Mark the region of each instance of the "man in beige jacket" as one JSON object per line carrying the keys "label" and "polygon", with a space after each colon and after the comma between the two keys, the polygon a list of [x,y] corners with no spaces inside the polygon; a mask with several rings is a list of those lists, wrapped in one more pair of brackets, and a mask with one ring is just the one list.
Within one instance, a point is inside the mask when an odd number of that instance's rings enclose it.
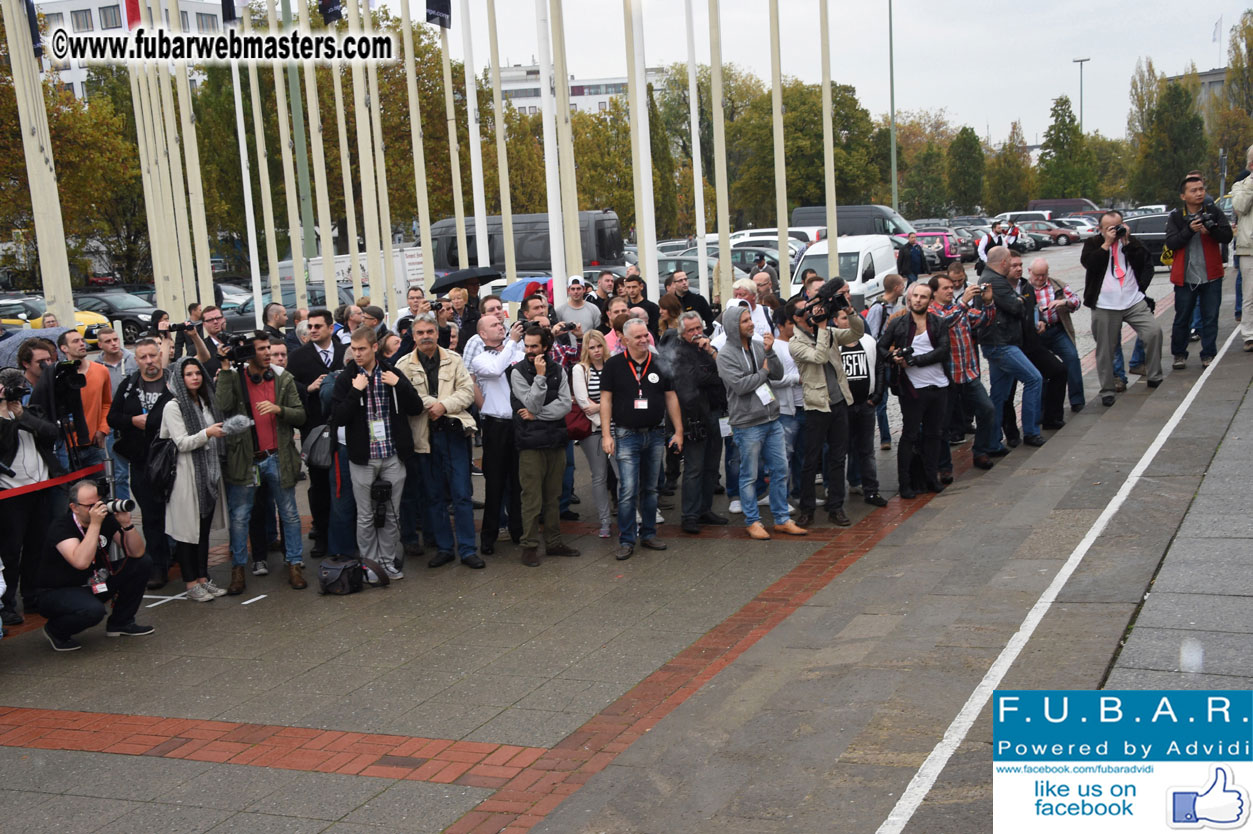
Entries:
{"label": "man in beige jacket", "polygon": [[[458,354],[438,347],[439,324],[431,313],[423,313],[413,318],[412,330],[416,350],[397,361],[396,370],[411,382],[424,404],[424,411],[410,418],[418,477],[422,486],[423,522],[428,544],[434,541],[438,552],[427,562],[430,568],[441,567],[459,557],[465,566],[481,570],[486,565],[477,553],[470,470],[472,439],[476,424],[469,410],[475,401],[473,381]],[[414,525],[417,519],[405,517],[402,507],[401,528]],[[451,511],[453,525],[448,524]]]}
{"label": "man in beige jacket", "polygon": [[1253,144],[1246,150],[1246,168],[1232,185],[1233,210],[1235,214],[1233,225],[1235,229],[1234,248],[1237,270],[1241,283],[1242,309],[1238,309],[1244,352],[1253,352],[1253,268],[1247,275],[1243,271],[1243,258],[1253,256],[1253,177],[1249,173],[1253,168]]}

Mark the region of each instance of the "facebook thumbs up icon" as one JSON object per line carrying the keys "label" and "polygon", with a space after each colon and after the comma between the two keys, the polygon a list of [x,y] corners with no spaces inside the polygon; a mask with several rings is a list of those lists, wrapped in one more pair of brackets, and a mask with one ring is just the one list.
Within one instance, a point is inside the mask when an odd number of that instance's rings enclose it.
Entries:
{"label": "facebook thumbs up icon", "polygon": [[1248,792],[1242,787],[1235,785],[1230,767],[1226,765],[1220,765],[1215,768],[1211,783],[1203,791],[1192,788],[1172,788],[1169,793],[1170,827],[1176,829],[1197,829],[1204,828],[1220,830],[1240,827],[1245,824],[1250,809]]}

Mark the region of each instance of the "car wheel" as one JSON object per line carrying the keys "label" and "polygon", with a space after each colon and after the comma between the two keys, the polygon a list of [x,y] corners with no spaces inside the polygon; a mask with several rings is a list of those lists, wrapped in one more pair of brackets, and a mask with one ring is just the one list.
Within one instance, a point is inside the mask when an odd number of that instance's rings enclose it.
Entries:
{"label": "car wheel", "polygon": [[123,333],[123,338],[124,342],[132,344],[140,338],[141,332],[140,325],[136,322],[124,322],[122,327]]}
{"label": "car wheel", "polygon": [[1066,235],[1059,235],[1056,240],[1059,245],[1066,246],[1070,245],[1071,241],[1070,237]]}

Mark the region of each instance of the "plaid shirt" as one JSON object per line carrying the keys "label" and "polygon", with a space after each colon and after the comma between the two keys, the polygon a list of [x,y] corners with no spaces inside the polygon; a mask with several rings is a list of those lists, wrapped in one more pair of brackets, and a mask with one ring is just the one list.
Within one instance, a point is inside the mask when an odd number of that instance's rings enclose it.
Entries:
{"label": "plaid shirt", "polygon": [[555,339],[548,354],[549,360],[559,365],[566,371],[579,360],[580,348],[579,343],[569,344],[564,335],[559,339]]}
{"label": "plaid shirt", "polygon": [[957,297],[954,302],[946,307],[934,301],[928,311],[939,317],[950,329],[950,339],[952,378],[956,384],[965,384],[980,378],[980,368],[978,354],[972,333],[972,325],[990,324],[995,316],[995,307],[968,306]]}
{"label": "plaid shirt", "polygon": [[[384,459],[394,456],[396,451],[392,438],[392,430],[390,417],[391,389],[381,380],[382,366],[377,364],[366,389],[367,417],[369,423],[370,437],[369,451],[371,460]],[[381,441],[375,438],[372,428],[376,421],[381,421],[384,427],[384,437]]]}
{"label": "plaid shirt", "polygon": [[[1060,324],[1059,312],[1051,307],[1056,297],[1052,280],[1045,282],[1044,286],[1038,288],[1032,285],[1036,300],[1036,304],[1039,314],[1039,320],[1048,325]],[[1062,285],[1064,296],[1070,313],[1077,311],[1081,305],[1081,301],[1066,285]]]}

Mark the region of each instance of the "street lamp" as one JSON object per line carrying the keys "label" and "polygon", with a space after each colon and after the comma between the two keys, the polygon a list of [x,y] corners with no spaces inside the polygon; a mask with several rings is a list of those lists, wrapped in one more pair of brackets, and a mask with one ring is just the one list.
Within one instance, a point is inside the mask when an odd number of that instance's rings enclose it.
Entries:
{"label": "street lamp", "polygon": [[889,36],[889,67],[890,89],[890,170],[892,193],[892,207],[894,211],[899,211],[898,198],[896,142],[896,126],[894,100],[894,48],[892,0],[888,0]]}
{"label": "street lamp", "polygon": [[1091,60],[1090,58],[1076,58],[1071,62],[1080,64],[1080,98],[1079,119],[1081,134],[1083,131],[1083,64]]}

